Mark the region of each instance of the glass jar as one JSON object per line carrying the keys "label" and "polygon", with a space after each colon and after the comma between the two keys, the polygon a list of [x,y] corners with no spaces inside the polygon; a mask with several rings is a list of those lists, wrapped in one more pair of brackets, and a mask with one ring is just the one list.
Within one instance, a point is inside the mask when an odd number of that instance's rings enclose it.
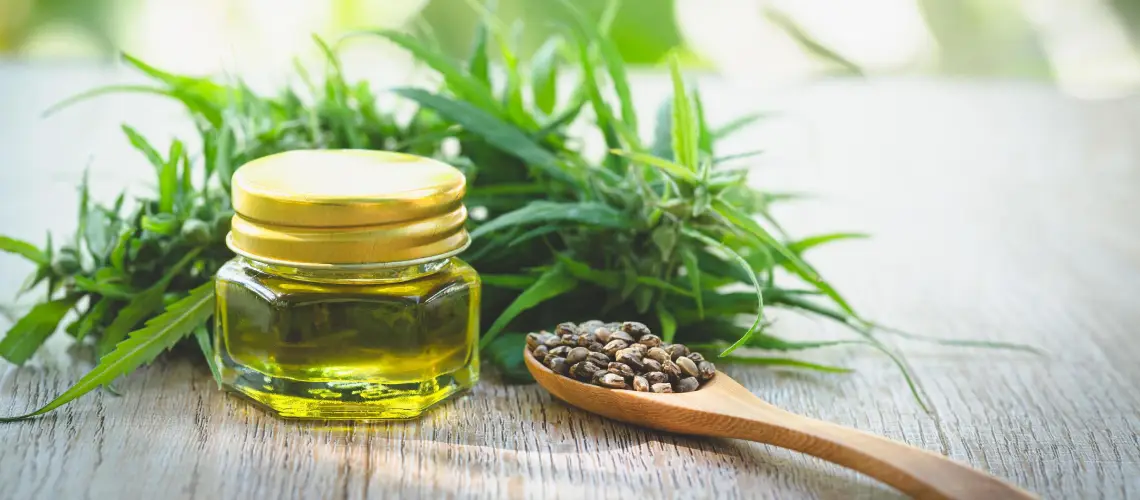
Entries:
{"label": "glass jar", "polygon": [[388,152],[345,150],[287,152],[252,161],[236,171],[232,185],[235,215],[227,243],[237,256],[218,271],[215,351],[224,386],[259,403],[283,417],[329,419],[391,419],[416,417],[433,405],[476,384],[478,377],[478,322],[481,283],[474,269],[454,256],[467,247],[464,175],[449,165],[425,158]]}

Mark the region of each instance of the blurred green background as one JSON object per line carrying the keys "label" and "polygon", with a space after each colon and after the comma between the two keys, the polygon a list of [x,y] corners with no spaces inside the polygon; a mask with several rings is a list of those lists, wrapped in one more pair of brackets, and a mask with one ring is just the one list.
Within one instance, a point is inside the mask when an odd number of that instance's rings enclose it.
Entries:
{"label": "blurred green background", "polygon": [[[654,66],[670,51],[681,51],[687,64],[741,76],[777,81],[796,80],[834,72],[837,66],[821,63],[814,47],[822,46],[857,64],[871,75],[931,75],[948,77],[1029,79],[1053,82],[1065,91],[1090,96],[1116,95],[1140,92],[1140,0],[624,0],[609,32],[628,62]],[[294,54],[310,52],[308,37],[313,32],[332,39],[348,31],[381,26],[430,33],[451,53],[460,58],[468,49],[478,14],[469,0],[0,0],[0,58],[34,60],[83,59],[110,60],[121,49],[172,68],[199,73],[255,63],[286,65]],[[498,0],[496,15],[508,27],[518,26],[518,39],[523,52],[533,51],[558,25],[550,0]],[[578,5],[597,19],[605,8],[606,0],[576,0]]]}

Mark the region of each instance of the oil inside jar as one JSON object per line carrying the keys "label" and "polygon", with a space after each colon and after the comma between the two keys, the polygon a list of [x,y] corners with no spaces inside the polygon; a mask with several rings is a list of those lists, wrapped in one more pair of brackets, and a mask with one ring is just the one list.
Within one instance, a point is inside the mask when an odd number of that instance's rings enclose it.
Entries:
{"label": "oil inside jar", "polygon": [[218,307],[215,349],[224,384],[285,417],[335,419],[383,419],[415,417],[437,402],[474,385],[478,377],[478,322],[479,290],[477,273],[468,265],[455,257],[406,268],[387,269],[377,273],[322,274],[323,272],[274,267],[239,257],[223,266],[217,276]]}

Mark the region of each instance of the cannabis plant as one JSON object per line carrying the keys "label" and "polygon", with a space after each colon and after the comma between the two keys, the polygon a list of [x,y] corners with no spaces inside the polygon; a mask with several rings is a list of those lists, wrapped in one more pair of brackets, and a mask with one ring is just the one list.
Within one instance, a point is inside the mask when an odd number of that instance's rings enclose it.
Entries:
{"label": "cannabis plant", "polygon": [[[329,62],[319,84],[298,66],[299,86],[285,86],[275,95],[261,95],[244,84],[171,74],[127,55],[124,60],[149,77],[151,84],[99,88],[61,104],[112,92],[143,92],[170,97],[184,105],[199,134],[195,151],[177,139],[161,149],[129,126],[122,127],[127,139],[154,168],[158,189],[155,195],[103,205],[89,199],[85,181],[81,183],[78,229],[59,245],[37,245],[0,237],[0,249],[20,255],[38,266],[24,289],[46,291],[41,301],[11,327],[0,343],[0,356],[20,365],[60,326],[78,341],[93,341],[100,361],[80,382],[43,408],[21,418],[45,413],[138,368],[186,337],[195,339],[211,365],[210,322],[214,309],[213,274],[231,255],[224,242],[230,218],[229,177],[246,161],[286,150],[334,148],[385,149],[434,157],[453,164],[467,176],[472,246],[463,256],[481,272],[485,286],[482,347],[507,380],[527,379],[521,360],[524,334],[568,320],[599,318],[641,319],[667,341],[721,350],[721,361],[784,365],[834,372],[847,370],[770,354],[856,342],[877,349],[899,366],[908,385],[912,379],[898,354],[880,341],[874,329],[802,255],[812,247],[859,235],[830,233],[792,241],[767,209],[782,197],[748,188],[744,156],[718,152],[720,140],[756,119],[749,116],[717,128],[706,122],[699,93],[685,81],[674,58],[669,65],[673,93],[651,117],[638,116],[624,64],[601,26],[564,3],[567,21],[528,62],[520,58],[508,33],[489,14],[477,33],[473,52],[466,61],[453,61],[416,37],[388,30],[353,35],[382,37],[408,51],[440,77],[439,86],[390,90],[418,107],[408,120],[377,105],[376,91],[366,82],[346,82],[333,47],[317,39]],[[783,339],[767,329],[766,311],[775,306],[839,321],[857,334],[852,339],[802,342]],[[586,155],[581,143],[592,138],[567,132],[577,122],[608,146],[600,156]],[[640,122],[656,118],[654,137],[638,136]],[[578,78],[571,93],[557,85],[567,77]]]}

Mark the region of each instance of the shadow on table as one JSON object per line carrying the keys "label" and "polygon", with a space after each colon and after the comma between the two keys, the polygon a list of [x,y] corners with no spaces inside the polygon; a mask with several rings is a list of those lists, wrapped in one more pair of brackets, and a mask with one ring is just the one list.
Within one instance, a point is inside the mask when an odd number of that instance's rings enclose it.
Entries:
{"label": "shadow on table", "polygon": [[[250,411],[264,424],[279,428],[281,432],[314,437],[317,444],[342,454],[350,462],[382,463],[394,450],[414,446],[419,459],[440,464],[454,463],[456,456],[481,456],[482,460],[465,460],[466,474],[500,474],[503,466],[497,462],[508,458],[524,469],[527,464],[557,464],[590,476],[591,481],[629,482],[632,469],[659,479],[662,473],[683,474],[685,470],[722,470],[738,487],[770,488],[776,481],[784,488],[805,488],[823,498],[883,497],[896,493],[890,488],[821,461],[770,446],[734,440],[702,438],[659,432],[605,419],[570,406],[552,397],[538,385],[506,386],[490,377],[464,396],[442,404],[417,420],[368,422],[284,421],[243,402],[241,412]],[[607,464],[638,460],[646,463],[623,471],[612,471]]]}
{"label": "shadow on table", "polygon": [[698,453],[711,449],[723,460],[737,470],[749,474],[736,480],[741,489],[754,490],[760,488],[771,488],[773,482],[778,482],[784,488],[794,488],[796,484],[808,487],[804,494],[823,499],[890,498],[908,498],[899,491],[861,474],[800,453],[768,445],[733,439],[710,438],[706,439],[686,439],[695,443],[675,442],[676,448],[686,448]]}

